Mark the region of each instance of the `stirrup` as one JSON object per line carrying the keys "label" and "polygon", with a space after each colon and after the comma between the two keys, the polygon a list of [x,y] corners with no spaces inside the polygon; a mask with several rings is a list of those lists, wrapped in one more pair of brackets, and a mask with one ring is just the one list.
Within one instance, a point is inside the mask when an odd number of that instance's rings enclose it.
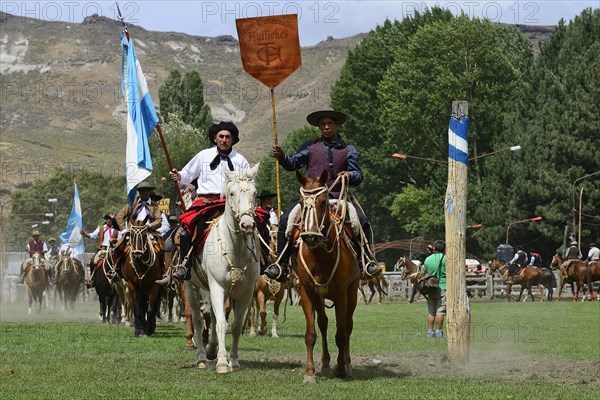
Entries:
{"label": "stirrup", "polygon": [[[366,276],[370,278],[371,277],[375,277],[380,275],[382,271],[382,270],[376,262],[372,260],[370,260],[367,264],[365,269],[364,270]],[[369,269],[371,269],[371,272],[369,272]]]}
{"label": "stirrup", "polygon": [[184,262],[175,266],[174,265],[175,271],[172,275],[171,277],[172,279],[176,279],[180,281],[185,280],[189,280],[191,277],[191,269],[186,267],[185,264],[186,260],[184,260]]}

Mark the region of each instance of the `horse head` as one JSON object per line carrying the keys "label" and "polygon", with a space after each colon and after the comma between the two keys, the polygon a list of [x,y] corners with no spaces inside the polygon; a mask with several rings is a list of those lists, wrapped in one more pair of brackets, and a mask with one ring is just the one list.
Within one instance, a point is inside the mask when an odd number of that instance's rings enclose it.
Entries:
{"label": "horse head", "polygon": [[34,271],[38,271],[43,265],[42,257],[41,253],[37,252],[34,252],[32,256],[33,269]]}
{"label": "horse head", "polygon": [[137,261],[141,261],[149,249],[151,251],[152,242],[149,239],[148,227],[144,225],[140,222],[137,221],[129,227],[129,239],[130,253],[133,260]]}
{"label": "horse head", "polygon": [[501,260],[494,259],[490,262],[489,267],[489,268],[492,273],[498,270],[499,272],[504,266],[505,268],[506,264],[505,262]]}
{"label": "horse head", "polygon": [[255,204],[256,190],[253,180],[259,168],[259,163],[252,168],[247,170],[237,171],[225,171],[226,179],[223,196],[224,195],[226,199],[225,215],[229,218],[233,218],[240,231],[247,235],[252,235],[256,229],[255,220]]}
{"label": "horse head", "polygon": [[313,249],[319,246],[324,246],[327,235],[332,225],[329,210],[329,190],[326,185],[328,174],[325,168],[319,178],[306,178],[298,169],[296,172],[297,177],[302,186],[300,189],[300,200],[302,220],[301,238],[308,248]]}
{"label": "horse head", "polygon": [[550,268],[555,269],[559,268],[562,264],[563,264],[564,260],[561,255],[557,253],[557,254],[554,255],[550,264]]}

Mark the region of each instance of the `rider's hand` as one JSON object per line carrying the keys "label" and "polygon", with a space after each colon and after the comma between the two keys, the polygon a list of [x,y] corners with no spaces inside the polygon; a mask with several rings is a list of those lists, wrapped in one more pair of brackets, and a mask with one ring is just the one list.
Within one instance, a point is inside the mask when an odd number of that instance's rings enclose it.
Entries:
{"label": "rider's hand", "polygon": [[338,176],[346,176],[349,180],[352,176],[352,173],[348,171],[342,171],[338,173]]}
{"label": "rider's hand", "polygon": [[279,159],[283,154],[283,152],[280,146],[276,145],[275,144],[272,148],[272,150],[271,155],[275,158]]}
{"label": "rider's hand", "polygon": [[180,180],[181,178],[180,173],[176,170],[178,169],[173,168],[169,173],[170,179],[176,182]]}

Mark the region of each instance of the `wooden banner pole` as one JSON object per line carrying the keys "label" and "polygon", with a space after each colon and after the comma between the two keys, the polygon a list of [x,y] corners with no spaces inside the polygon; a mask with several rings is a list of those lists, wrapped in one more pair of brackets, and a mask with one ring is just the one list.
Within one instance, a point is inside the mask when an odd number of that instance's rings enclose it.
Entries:
{"label": "wooden banner pole", "polygon": [[[276,159],[275,172],[276,170],[276,182],[277,204],[277,213],[278,219],[281,214],[281,202],[280,179],[280,170],[279,159]],[[272,119],[273,124],[274,144],[276,147],[278,144],[278,137],[276,116],[275,105],[274,89],[272,87],[270,90],[271,97]]]}

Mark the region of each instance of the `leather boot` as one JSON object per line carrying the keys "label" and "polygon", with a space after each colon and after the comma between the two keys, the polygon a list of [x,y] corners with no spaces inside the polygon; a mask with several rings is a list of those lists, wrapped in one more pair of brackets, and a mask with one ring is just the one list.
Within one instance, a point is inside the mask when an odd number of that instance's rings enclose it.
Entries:
{"label": "leather boot", "polygon": [[175,271],[172,275],[173,278],[179,280],[187,280],[191,279],[191,272],[190,263],[193,256],[190,252],[192,248],[191,237],[188,235],[180,235],[180,258],[182,258],[181,263],[175,266]]}
{"label": "leather boot", "polygon": [[[278,249],[278,253],[279,264],[277,261],[266,268],[264,272],[264,275],[271,279],[274,279],[278,282],[282,283],[287,281],[289,272],[289,262],[291,250],[291,246],[288,242],[286,247],[284,243],[284,249]],[[282,257],[279,257],[280,253]]]}

